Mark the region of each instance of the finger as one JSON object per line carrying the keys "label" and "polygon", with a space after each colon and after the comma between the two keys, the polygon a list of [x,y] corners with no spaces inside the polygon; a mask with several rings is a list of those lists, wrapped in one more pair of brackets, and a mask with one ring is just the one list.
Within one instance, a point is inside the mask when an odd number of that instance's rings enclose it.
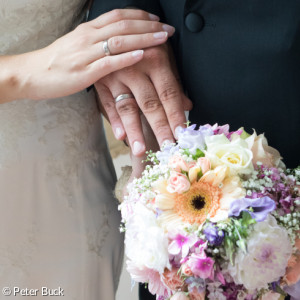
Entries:
{"label": "finger", "polygon": [[[135,156],[140,156],[144,154],[146,149],[145,144],[140,117],[139,108],[136,101],[134,97],[130,98],[127,98],[116,103],[116,108],[121,119],[126,132],[127,138],[132,151]],[[131,90],[123,84],[115,85],[111,89],[112,93],[115,98],[122,94],[132,94]]]}
{"label": "finger", "polygon": [[[111,38],[107,41],[110,54],[113,55],[131,51],[138,49],[151,47],[157,45],[164,43],[167,39],[167,32],[158,32],[156,33],[142,34],[136,35],[118,36]],[[104,42],[100,42],[95,44],[90,47],[90,53],[87,57],[89,63],[90,63],[100,58],[105,56],[104,47]]]}
{"label": "finger", "polygon": [[131,20],[124,20],[111,24],[110,24],[98,30],[94,41],[95,43],[109,39],[110,37],[122,35],[142,34],[147,33],[153,33],[163,31],[168,32],[168,36],[172,36],[175,32],[175,28],[169,25],[153,21]]}
{"label": "finger", "polygon": [[167,140],[171,142],[174,141],[172,132],[163,106],[150,79],[146,76],[136,78],[134,84],[129,85],[129,86],[136,98],[138,104],[144,114],[150,125],[160,146]]}
{"label": "finger", "polygon": [[183,106],[184,111],[190,111],[193,107],[192,101],[182,92],[181,95]]}
{"label": "finger", "polygon": [[191,110],[193,106],[192,102],[184,93],[182,87],[181,79],[179,74],[174,53],[170,44],[166,44],[168,51],[169,60],[170,60],[171,69],[179,85],[182,92],[181,95],[183,103],[183,107],[185,111],[189,111]]}
{"label": "finger", "polygon": [[107,87],[99,82],[94,83],[96,89],[99,96],[100,105],[102,109],[102,113],[105,115],[106,114],[109,121],[112,127],[112,129],[116,138],[116,139],[121,140],[125,139],[126,135],[122,122],[116,109],[115,101],[108,87]]}
{"label": "finger", "polygon": [[155,76],[151,76],[151,79],[154,85],[159,96],[159,98],[164,108],[171,128],[173,132],[173,134],[177,139],[176,130],[179,127],[183,127],[186,122],[186,118],[185,116],[182,95],[181,89],[179,84],[174,75],[170,69],[166,69],[162,71],[157,69]]}
{"label": "finger", "polygon": [[128,20],[132,19],[139,20],[146,20],[159,21],[159,17],[142,10],[134,9],[116,9],[101,15],[101,16],[89,22],[90,24],[96,28],[100,28],[112,23],[118,22],[118,21],[126,19]]}
{"label": "finger", "polygon": [[168,32],[157,32],[153,33],[150,33],[134,35],[118,36],[113,37],[108,40],[108,46],[110,51],[112,55],[118,54],[138,49],[142,49],[157,45],[159,45],[163,43],[167,40],[168,36]]}
{"label": "finger", "polygon": [[143,57],[144,51],[142,50],[136,50],[138,51],[134,51],[112,56],[107,56],[95,61],[88,65],[89,70],[88,75],[91,82],[95,82],[101,78],[111,73],[124,68],[132,65],[136,63],[142,59]]}

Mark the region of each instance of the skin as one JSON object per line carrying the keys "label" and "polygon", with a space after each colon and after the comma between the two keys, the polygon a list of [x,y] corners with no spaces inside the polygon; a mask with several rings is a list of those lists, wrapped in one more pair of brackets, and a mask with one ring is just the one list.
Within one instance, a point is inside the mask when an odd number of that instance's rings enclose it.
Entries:
{"label": "skin", "polygon": [[[117,139],[122,140],[127,139],[132,151],[135,156],[143,156],[146,149],[146,136],[142,130],[142,124],[140,118],[141,113],[143,114],[150,125],[160,146],[165,140],[173,141],[176,136],[176,127],[183,126],[186,121],[184,110],[190,110],[192,107],[191,101],[183,94],[172,53],[167,44],[165,44],[145,49],[143,60],[134,65],[112,73],[96,82],[95,85],[103,108],[112,126],[113,131]],[[115,103],[114,99],[121,94],[126,94],[131,92],[135,97]],[[174,31],[168,33],[173,35]]]}
{"label": "skin", "polygon": [[[38,100],[65,96],[79,92],[110,73],[135,64],[143,59],[144,51],[139,49],[156,46],[166,42],[168,36],[175,30],[170,26],[158,22],[159,18],[146,12],[130,9],[115,10],[102,15],[94,20],[80,25],[74,30],[55,41],[47,47],[34,51],[18,55],[0,56],[0,103],[26,98]],[[108,45],[111,52],[111,56],[105,56],[103,45],[103,40],[108,40]]]}

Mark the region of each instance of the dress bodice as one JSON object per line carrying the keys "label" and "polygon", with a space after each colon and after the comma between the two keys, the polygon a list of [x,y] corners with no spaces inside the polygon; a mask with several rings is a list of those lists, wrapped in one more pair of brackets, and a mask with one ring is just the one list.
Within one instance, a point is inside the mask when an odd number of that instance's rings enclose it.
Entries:
{"label": "dress bodice", "polygon": [[0,55],[9,54],[18,54],[38,49],[48,45],[67,32],[81,21],[84,15],[84,7],[87,0],[0,0]]}

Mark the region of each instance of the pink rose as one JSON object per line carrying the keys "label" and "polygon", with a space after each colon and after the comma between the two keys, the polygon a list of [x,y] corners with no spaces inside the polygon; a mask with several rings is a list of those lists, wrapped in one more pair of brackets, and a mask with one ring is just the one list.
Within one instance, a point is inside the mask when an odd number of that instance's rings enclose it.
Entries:
{"label": "pink rose", "polygon": [[190,266],[186,263],[182,265],[182,273],[187,276],[193,276],[193,272],[191,270]]}
{"label": "pink rose", "polygon": [[181,288],[184,284],[184,282],[183,280],[178,273],[178,269],[174,269],[170,271],[171,270],[166,269],[163,275],[163,280],[166,285],[172,290],[177,290]]}
{"label": "pink rose", "polygon": [[204,174],[211,169],[211,164],[209,159],[205,157],[202,157],[197,160],[197,165],[201,168],[202,172],[202,174]]}
{"label": "pink rose", "polygon": [[200,292],[196,289],[198,288],[193,287],[195,288],[192,290],[193,291],[189,293],[189,298],[192,300],[205,300],[205,291]]}
{"label": "pink rose", "polygon": [[183,193],[189,190],[190,188],[190,182],[186,176],[180,173],[173,171],[172,170],[170,178],[168,179],[167,186],[167,191],[170,193],[175,193],[175,192],[179,193]]}
{"label": "pink rose", "polygon": [[168,166],[177,172],[185,171],[187,172],[189,168],[189,167],[186,161],[179,155],[173,155],[169,160]]}
{"label": "pink rose", "polygon": [[189,297],[187,296],[186,295],[184,292],[178,292],[172,296],[170,300],[189,300]]}
{"label": "pink rose", "polygon": [[250,150],[251,150],[253,154],[253,158],[252,160],[253,164],[255,164],[259,161],[260,162],[266,167],[277,167],[282,163],[280,153],[275,149],[269,146],[267,140],[263,134],[260,134],[258,137],[255,131],[253,134],[246,139],[246,141]]}
{"label": "pink rose", "polygon": [[295,247],[296,245],[297,250],[290,258],[288,262],[288,266],[287,267],[285,276],[285,280],[288,285],[292,285],[296,283],[300,280],[300,240],[298,237],[295,242]]}

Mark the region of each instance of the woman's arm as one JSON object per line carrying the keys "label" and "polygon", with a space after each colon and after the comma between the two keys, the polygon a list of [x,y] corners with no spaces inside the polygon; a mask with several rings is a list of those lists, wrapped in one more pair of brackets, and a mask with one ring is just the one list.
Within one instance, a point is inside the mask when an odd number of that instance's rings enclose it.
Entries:
{"label": "woman's arm", "polygon": [[[105,14],[89,22],[79,25],[76,29],[57,40],[47,47],[39,50],[18,55],[0,57],[0,103],[26,98],[40,100],[40,99],[61,97],[75,93],[91,85],[99,79],[112,72],[134,64],[142,59],[144,51],[134,51],[161,44],[167,40],[168,35],[156,17],[145,12],[131,9],[125,10],[115,10]],[[108,40],[108,45],[112,55],[106,57],[102,46],[104,40]]]}

